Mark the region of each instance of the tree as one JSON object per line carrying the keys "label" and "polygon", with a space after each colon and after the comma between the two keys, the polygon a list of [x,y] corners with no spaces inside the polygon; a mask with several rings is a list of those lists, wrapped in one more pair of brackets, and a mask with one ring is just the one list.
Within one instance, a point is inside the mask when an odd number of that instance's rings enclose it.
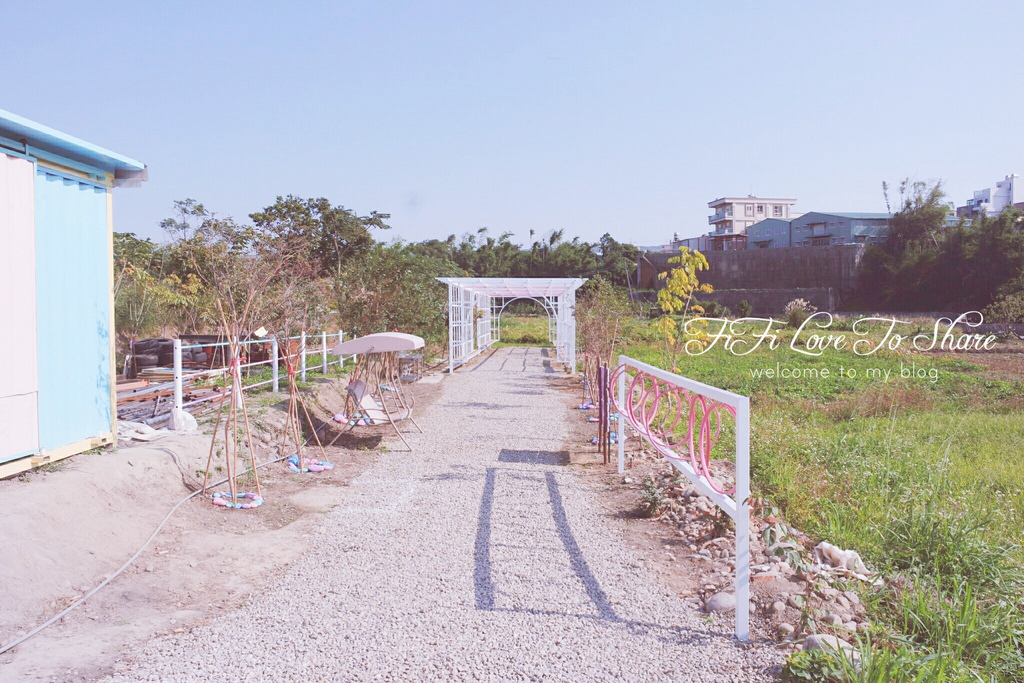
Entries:
{"label": "tree", "polygon": [[385,331],[412,331],[433,342],[440,342],[447,333],[446,317],[447,291],[435,278],[439,276],[457,276],[461,274],[452,261],[440,260],[422,255],[418,250],[403,243],[395,243],[390,245],[376,244],[363,258],[349,261],[334,291],[334,304],[344,326],[359,335]]}
{"label": "tree", "polygon": [[663,312],[654,325],[664,340],[666,360],[672,371],[676,371],[679,356],[691,343],[702,345],[706,338],[706,324],[693,318],[703,315],[704,309],[693,301],[693,293],[698,292],[712,293],[713,289],[710,285],[699,281],[698,273],[709,268],[707,260],[701,252],[680,246],[680,255],[669,259],[669,263],[676,265],[669,271],[658,276],[665,281],[665,286],[657,292],[657,303]]}
{"label": "tree", "polygon": [[597,386],[597,369],[601,364],[616,365],[614,356],[628,326],[634,317],[633,308],[625,292],[616,288],[603,276],[598,276],[588,282],[577,302],[575,310],[578,343],[584,350],[583,368],[591,387]]}
{"label": "tree", "polygon": [[[1009,207],[996,216],[983,216],[969,224],[962,220],[957,225],[947,225],[948,210],[939,182],[932,186],[905,181],[900,186],[900,209],[892,216],[890,236],[883,244],[868,246],[863,257],[856,296],[858,305],[881,310],[909,310],[948,311],[959,308],[980,310],[993,302],[996,298],[1024,290],[1024,232],[1020,229],[1024,215],[1017,209]],[[888,187],[883,184],[888,204]]]}
{"label": "tree", "polygon": [[367,216],[360,216],[343,206],[333,206],[327,198],[305,199],[291,195],[284,197],[278,196],[274,204],[250,215],[257,229],[264,234],[287,238],[300,236],[308,242],[309,256],[316,265],[315,275],[319,277],[326,276],[339,277],[348,260],[361,257],[370,251],[375,243],[371,231],[375,229],[385,230],[391,227],[385,222],[390,218],[390,214],[374,212]]}

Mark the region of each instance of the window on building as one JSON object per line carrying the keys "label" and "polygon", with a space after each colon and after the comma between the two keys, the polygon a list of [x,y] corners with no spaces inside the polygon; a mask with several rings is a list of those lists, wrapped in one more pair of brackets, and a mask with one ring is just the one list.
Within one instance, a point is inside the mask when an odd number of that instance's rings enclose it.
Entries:
{"label": "window on building", "polygon": [[756,210],[758,214],[763,214],[765,210],[765,205],[763,204],[757,204],[756,206]]}
{"label": "window on building", "polygon": [[751,204],[746,204],[744,205],[745,215],[748,216],[753,216],[754,214],[754,206]]}
{"label": "window on building", "polygon": [[773,208],[773,217],[783,217],[783,206],[779,205],[773,205],[772,210]]}

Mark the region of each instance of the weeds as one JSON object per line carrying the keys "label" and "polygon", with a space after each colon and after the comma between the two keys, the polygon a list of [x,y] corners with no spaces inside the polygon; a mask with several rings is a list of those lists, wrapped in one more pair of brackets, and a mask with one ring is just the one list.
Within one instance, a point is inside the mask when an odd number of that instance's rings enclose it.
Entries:
{"label": "weeds", "polygon": [[[698,357],[680,357],[678,370],[687,377],[752,396],[751,464],[754,495],[772,500],[776,508],[761,508],[770,520],[763,532],[766,546],[792,563],[800,554],[799,544],[789,538],[789,522],[812,537],[857,550],[884,580],[880,588],[858,590],[872,625],[870,640],[859,634],[859,669],[838,653],[796,653],[788,660],[785,680],[846,681],[1024,681],[1024,466],[1024,382],[955,358],[882,352],[866,358],[833,350],[819,357],[785,353],[784,362],[792,368],[843,368],[856,370],[858,381],[838,378],[838,373],[798,382],[771,381],[755,371],[781,359],[764,349],[741,357],[718,348]],[[657,365],[661,349],[652,341],[624,349],[626,354]],[[912,363],[935,373],[920,377],[900,377],[901,369]],[[727,454],[732,446],[732,434],[724,433],[717,447]],[[783,345],[792,339],[792,330],[777,330]],[[864,380],[869,369],[877,370],[872,380]]]}
{"label": "weeds", "polygon": [[650,518],[658,514],[664,502],[664,495],[654,479],[649,475],[645,475],[642,485],[640,507],[643,516]]}

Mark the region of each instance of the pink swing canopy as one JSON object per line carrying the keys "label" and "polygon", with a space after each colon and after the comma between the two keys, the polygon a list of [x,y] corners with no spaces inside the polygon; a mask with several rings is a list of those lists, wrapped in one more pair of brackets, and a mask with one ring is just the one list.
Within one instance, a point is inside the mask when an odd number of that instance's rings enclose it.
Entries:
{"label": "pink swing canopy", "polygon": [[423,348],[425,344],[423,338],[410,334],[395,332],[385,332],[372,334],[339,343],[332,349],[331,353],[338,356],[361,355],[401,351],[410,351]]}

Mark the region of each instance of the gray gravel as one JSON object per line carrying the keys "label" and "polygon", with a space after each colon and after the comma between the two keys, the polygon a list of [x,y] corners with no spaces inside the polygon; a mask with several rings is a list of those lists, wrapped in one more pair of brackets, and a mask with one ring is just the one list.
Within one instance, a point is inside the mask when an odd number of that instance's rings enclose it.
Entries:
{"label": "gray gravel", "polygon": [[742,646],[731,639],[732,615],[708,618],[661,587],[590,500],[593,495],[563,464],[558,453],[569,417],[551,382],[555,371],[539,349],[508,348],[443,380],[443,395],[417,418],[426,433],[409,435],[416,453],[390,452],[352,484],[347,501],[327,515],[315,535],[312,549],[289,570],[294,580],[274,583],[248,606],[207,626],[152,641],[114,681],[501,680],[621,680],[746,681],[768,679],[767,668],[781,661],[783,655],[771,645]]}

